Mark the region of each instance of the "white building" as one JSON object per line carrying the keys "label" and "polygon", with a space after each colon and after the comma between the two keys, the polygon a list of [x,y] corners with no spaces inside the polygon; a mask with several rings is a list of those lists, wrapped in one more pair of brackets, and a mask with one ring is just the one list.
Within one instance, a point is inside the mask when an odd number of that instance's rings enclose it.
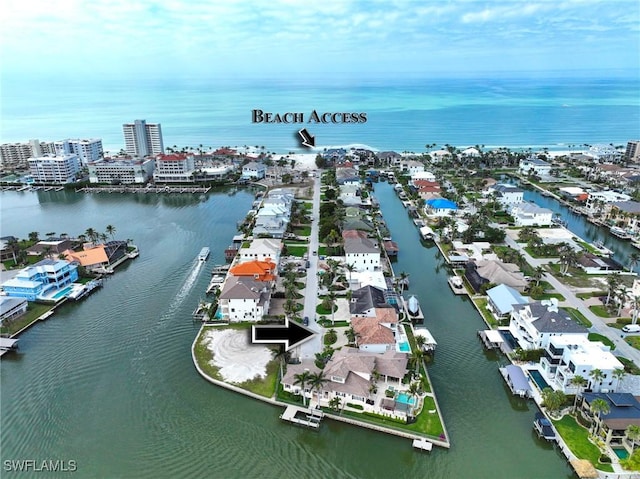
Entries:
{"label": "white building", "polygon": [[418,180],[424,180],[432,182],[435,182],[436,178],[434,174],[432,172],[428,171],[420,171],[413,173],[411,176],[411,181],[414,182]]}
{"label": "white building", "polygon": [[519,164],[519,173],[527,175],[530,171],[537,176],[542,177],[549,176],[552,166],[551,164],[543,160],[533,157],[527,159],[521,160]]}
{"label": "white building", "polygon": [[604,191],[595,191],[589,192],[588,197],[585,203],[585,208],[591,216],[596,214],[603,215],[607,214],[611,208],[611,203],[631,200],[630,196],[626,194],[617,192],[615,191],[608,190]]}
{"label": "white building", "polygon": [[247,277],[237,276],[228,276],[225,282],[219,297],[220,310],[223,317],[231,322],[249,321],[256,322],[261,320],[264,315],[268,313],[270,296],[270,288],[268,282],[256,281]]}
{"label": "white building", "polygon": [[68,183],[76,181],[77,175],[80,170],[80,162],[77,155],[71,154],[67,155],[52,157],[47,156],[28,159],[30,172],[35,182],[42,183]]}
{"label": "white building", "polygon": [[349,236],[344,238],[345,263],[354,265],[355,271],[361,272],[364,271],[376,271],[380,269],[380,250],[376,241],[365,237],[359,236],[351,237]]}
{"label": "white building", "polygon": [[249,247],[240,248],[238,254],[240,263],[251,261],[265,261],[270,260],[278,265],[282,248],[282,240],[271,238],[256,238],[251,241]]}
{"label": "white building", "polygon": [[89,182],[94,183],[125,184],[144,184],[152,177],[154,168],[154,161],[151,159],[135,160],[107,159],[88,163],[89,177]]}
{"label": "white building", "polygon": [[[614,371],[624,368],[623,364],[611,353],[609,347],[600,342],[591,342],[584,336],[572,335],[552,336],[545,348],[544,356],[540,360],[541,371],[547,383],[555,389],[561,390],[567,394],[575,394],[581,391],[578,386],[571,384],[571,380],[576,376],[580,376],[588,382],[587,388],[594,392],[616,392],[618,385],[618,378],[614,377]],[[591,374],[596,368],[602,372],[602,378],[597,380]]]}
{"label": "white building", "polygon": [[36,156],[42,156],[42,153],[38,154],[32,150],[31,144],[25,143],[6,143],[1,145],[0,146],[0,166],[4,169],[18,168],[26,166],[28,163],[29,158]]}
{"label": "white building", "polygon": [[525,304],[514,305],[509,324],[509,330],[516,340],[521,348],[526,350],[535,349],[543,349],[547,347],[551,337],[562,335],[582,336],[587,337],[588,331],[585,327],[572,320],[568,313],[557,306],[557,300],[553,299]]}
{"label": "white building", "polygon": [[524,190],[514,185],[508,184],[502,184],[500,183],[486,189],[489,195],[494,194],[498,202],[505,207],[510,207],[522,203],[524,200],[523,196],[524,194]]}
{"label": "white building", "polygon": [[266,171],[265,165],[261,163],[254,162],[250,162],[243,166],[242,171],[242,176],[246,178],[261,179],[265,177]]}
{"label": "white building", "polygon": [[180,182],[193,182],[195,177],[195,164],[193,155],[181,154],[175,154],[167,155],[161,154],[156,156],[155,161],[155,169],[153,173],[153,177],[154,181],[159,183]]}
{"label": "white building", "polygon": [[141,157],[162,154],[164,153],[163,138],[160,124],[147,124],[145,120],[136,120],[131,124],[123,124],[123,130],[125,142],[125,150],[131,155]]}
{"label": "white building", "polygon": [[409,160],[401,163],[401,168],[405,171],[412,177],[416,174],[424,172],[425,170],[424,164],[418,161],[413,160]]}
{"label": "white building", "polygon": [[532,203],[525,202],[515,205],[511,208],[510,213],[513,217],[515,221],[515,225],[519,227],[528,226],[548,226],[552,224],[553,211],[549,209],[540,207]]}

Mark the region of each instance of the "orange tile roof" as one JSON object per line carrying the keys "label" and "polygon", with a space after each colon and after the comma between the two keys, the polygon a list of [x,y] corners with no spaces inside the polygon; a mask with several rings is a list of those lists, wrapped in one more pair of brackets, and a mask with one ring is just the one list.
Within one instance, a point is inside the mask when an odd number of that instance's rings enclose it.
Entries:
{"label": "orange tile roof", "polygon": [[76,261],[80,263],[80,265],[86,267],[104,263],[108,263],[108,258],[103,244],[95,247],[78,252],[70,250],[67,250],[63,252],[68,260]]}
{"label": "orange tile roof", "polygon": [[238,264],[230,269],[230,273],[235,276],[249,276],[259,281],[272,281],[276,278],[274,273],[276,266],[274,262],[268,260],[264,261],[255,260]]}

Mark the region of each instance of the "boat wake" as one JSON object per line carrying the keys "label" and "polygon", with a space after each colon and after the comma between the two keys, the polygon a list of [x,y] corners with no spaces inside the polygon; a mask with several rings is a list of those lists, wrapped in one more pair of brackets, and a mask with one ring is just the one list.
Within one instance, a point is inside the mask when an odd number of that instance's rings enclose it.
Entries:
{"label": "boat wake", "polygon": [[193,287],[202,268],[205,263],[202,261],[196,260],[195,264],[193,264],[184,283],[169,306],[167,313],[172,314],[182,303],[189,293]]}

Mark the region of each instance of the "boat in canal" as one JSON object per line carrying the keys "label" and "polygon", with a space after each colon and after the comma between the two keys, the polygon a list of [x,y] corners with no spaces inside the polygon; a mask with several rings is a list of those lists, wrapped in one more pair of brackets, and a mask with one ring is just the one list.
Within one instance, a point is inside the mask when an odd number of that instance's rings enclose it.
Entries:
{"label": "boat in canal", "polygon": [[612,235],[613,235],[619,238],[620,239],[626,240],[630,240],[631,236],[623,229],[619,227],[613,226],[609,230]]}
{"label": "boat in canal", "polygon": [[206,247],[203,247],[200,252],[198,256],[199,261],[203,262],[207,260],[210,253],[210,248]]}

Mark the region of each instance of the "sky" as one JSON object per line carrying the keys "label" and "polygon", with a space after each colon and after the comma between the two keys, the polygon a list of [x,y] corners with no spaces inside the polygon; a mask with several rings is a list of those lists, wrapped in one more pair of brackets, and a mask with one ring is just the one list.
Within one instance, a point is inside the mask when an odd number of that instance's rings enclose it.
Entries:
{"label": "sky", "polygon": [[428,75],[449,74],[469,76],[490,72],[541,72],[626,69],[637,76],[640,69],[640,2],[636,0],[546,0],[542,1],[408,0],[161,0],[3,0],[0,4],[0,53],[2,78],[17,78],[36,74],[59,78],[144,75],[161,77],[165,75],[219,77],[275,77],[328,78],[335,74],[358,76]]}

